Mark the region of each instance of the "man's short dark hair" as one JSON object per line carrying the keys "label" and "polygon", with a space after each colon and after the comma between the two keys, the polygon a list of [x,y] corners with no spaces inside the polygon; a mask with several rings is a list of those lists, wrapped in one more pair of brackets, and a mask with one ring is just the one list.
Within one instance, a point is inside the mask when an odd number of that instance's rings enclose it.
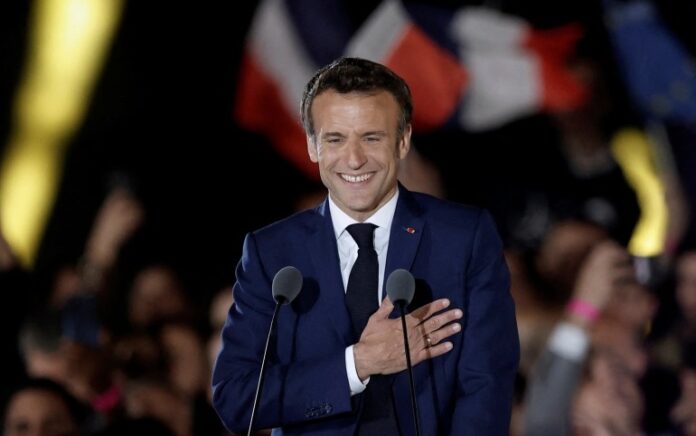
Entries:
{"label": "man's short dark hair", "polygon": [[382,91],[386,91],[393,95],[401,110],[401,115],[398,126],[399,135],[403,132],[411,121],[412,105],[410,89],[405,81],[385,66],[365,59],[345,57],[340,58],[318,70],[306,86],[302,98],[301,111],[302,123],[307,134],[313,138],[315,134],[311,110],[312,104],[316,96],[327,90],[333,90],[342,94],[354,92],[370,94]]}

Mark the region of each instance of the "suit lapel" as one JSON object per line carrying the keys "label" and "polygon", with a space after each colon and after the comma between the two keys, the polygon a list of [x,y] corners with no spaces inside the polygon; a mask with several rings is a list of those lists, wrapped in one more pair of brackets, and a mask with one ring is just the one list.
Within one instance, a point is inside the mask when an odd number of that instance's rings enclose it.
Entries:
{"label": "suit lapel", "polygon": [[348,344],[353,343],[352,326],[349,314],[345,304],[345,293],[342,280],[336,240],[327,200],[317,208],[317,218],[314,224],[314,229],[307,242],[320,289],[319,298],[322,303],[321,308],[328,308],[326,315],[330,323],[341,338]]}
{"label": "suit lapel", "polygon": [[388,276],[395,270],[401,268],[408,270],[411,268],[424,230],[425,222],[422,216],[419,208],[409,191],[400,186],[399,198],[391,228],[388,251],[385,269],[385,276],[383,288],[383,299],[386,295],[386,284]]}
{"label": "suit lapel", "polygon": [[[413,264],[425,230],[426,222],[423,216],[422,210],[411,193],[399,185],[400,195],[391,229],[388,254],[385,272],[385,287],[383,291],[386,296],[386,280],[391,272],[400,268],[411,270]],[[403,371],[392,378],[393,383],[392,387],[394,395],[395,409],[402,433],[406,435],[414,434],[413,421],[410,399],[410,389],[407,371]],[[414,378],[418,380],[427,377],[427,363],[422,363],[413,368]],[[424,403],[419,397],[419,406],[421,416],[428,416],[423,411]],[[392,313],[392,317],[398,316],[398,309]]]}

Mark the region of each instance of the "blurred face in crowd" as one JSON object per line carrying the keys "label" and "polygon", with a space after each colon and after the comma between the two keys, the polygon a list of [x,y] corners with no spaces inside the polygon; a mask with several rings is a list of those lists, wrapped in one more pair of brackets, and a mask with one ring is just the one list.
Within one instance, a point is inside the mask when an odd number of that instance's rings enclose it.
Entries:
{"label": "blurred face in crowd", "polygon": [[322,181],[329,191],[332,199],[341,210],[360,222],[369,217],[395,194],[397,187],[397,174],[400,161],[406,157],[410,147],[411,126],[407,126],[402,134],[397,131],[401,112],[396,100],[389,92],[362,93],[354,92],[342,94],[330,89],[315,97],[311,109],[315,135],[308,138],[309,159],[318,164]]}
{"label": "blurred face in crowd", "polygon": [[228,312],[233,302],[233,297],[232,290],[228,288],[224,288],[216,294],[215,298],[211,302],[209,313],[209,323],[212,330],[207,345],[207,350],[209,362],[211,369],[220,350],[222,342],[221,339],[221,332],[227,317]]}
{"label": "blurred face in crowd", "polygon": [[77,434],[78,429],[76,423],[71,415],[68,407],[59,395],[42,389],[29,388],[15,394],[9,403],[6,413],[4,427],[4,436],[65,436]]}
{"label": "blurred face in crowd", "polygon": [[161,340],[168,358],[169,366],[169,375],[172,385],[181,393],[189,397],[194,397],[197,393],[205,391],[210,376],[203,344],[193,329],[182,324],[170,324],[163,327],[161,334]]}
{"label": "blurred face in crowd", "polygon": [[26,351],[24,355],[25,369],[28,375],[35,378],[47,378],[60,383],[66,381],[69,370],[69,363],[63,351],[59,349],[54,352],[48,352],[36,349]]}
{"label": "blurred face in crowd", "polygon": [[646,333],[646,329],[656,313],[658,303],[656,297],[652,294],[648,288],[634,281],[629,283],[618,284],[605,310],[606,315],[615,319],[637,333]]}
{"label": "blurred face in crowd", "polygon": [[591,341],[595,350],[606,358],[613,362],[616,368],[621,368],[637,379],[643,376],[647,368],[648,361],[648,357],[635,330],[624,322],[618,319],[604,317],[597,321],[593,328]]}
{"label": "blurred face in crowd", "polygon": [[192,410],[185,398],[175,392],[170,385],[152,380],[131,381],[125,388],[123,402],[127,415],[133,417],[149,417],[154,418],[167,425],[176,436],[186,436],[192,434]]}
{"label": "blurred face in crowd", "polygon": [[572,434],[580,436],[613,435],[634,435],[639,434],[640,424],[644,411],[644,403],[636,377],[625,365],[621,358],[609,352],[602,351],[597,353],[591,358],[589,379],[581,386],[576,396],[571,413],[573,430]]}
{"label": "blurred face in crowd", "polygon": [[606,232],[593,225],[575,220],[566,220],[555,224],[547,234],[536,259],[536,265],[540,274],[544,279],[557,288],[558,292],[571,292],[583,262],[595,246],[606,237]]}
{"label": "blurred face in crowd", "polygon": [[680,257],[677,263],[677,273],[676,296],[679,306],[685,319],[691,323],[696,323],[696,251],[692,251],[686,253]]}
{"label": "blurred face in crowd", "polygon": [[129,301],[129,319],[133,325],[141,327],[151,325],[158,321],[177,317],[186,313],[186,300],[180,283],[173,273],[165,267],[149,267],[140,272],[135,278],[132,288]]}

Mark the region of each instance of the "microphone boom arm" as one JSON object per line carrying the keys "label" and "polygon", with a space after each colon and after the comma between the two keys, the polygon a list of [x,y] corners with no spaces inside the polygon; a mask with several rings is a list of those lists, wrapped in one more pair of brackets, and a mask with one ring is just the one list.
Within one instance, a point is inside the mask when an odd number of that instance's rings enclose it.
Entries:
{"label": "microphone boom arm", "polygon": [[286,300],[282,297],[277,297],[275,308],[272,317],[270,326],[266,340],[262,362],[253,405],[247,436],[251,436],[253,430],[256,414],[261,396],[261,394],[265,377],[265,367],[267,358],[267,354],[273,330],[279,310],[283,302],[277,300]]}
{"label": "microphone boom arm", "polygon": [[415,393],[415,386],[414,382],[408,337],[405,317],[404,302],[399,300],[398,307],[399,307],[402,325],[402,330],[404,338],[405,353],[406,357],[411,393],[411,399],[415,430],[416,430],[416,435],[420,436],[420,430],[419,415]]}

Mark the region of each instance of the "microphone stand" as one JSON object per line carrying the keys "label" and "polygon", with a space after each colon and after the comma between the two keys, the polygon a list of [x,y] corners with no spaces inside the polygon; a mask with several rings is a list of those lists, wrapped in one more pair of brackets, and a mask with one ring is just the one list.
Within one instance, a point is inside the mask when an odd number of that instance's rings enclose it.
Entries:
{"label": "microphone stand", "polygon": [[260,371],[259,377],[254,400],[247,436],[251,436],[253,430],[256,414],[262,391],[265,375],[265,367],[267,355],[271,337],[276,320],[277,315],[282,304],[285,302],[286,298],[282,296],[277,296],[275,308],[272,317],[265,345]]}
{"label": "microphone stand", "polygon": [[408,340],[408,336],[405,317],[404,301],[398,301],[397,304],[399,308],[402,325],[402,329],[404,340],[405,352],[410,385],[412,409],[414,420],[414,424],[417,436],[420,436],[420,431],[419,414],[417,405],[414,380],[410,355],[410,349]]}

